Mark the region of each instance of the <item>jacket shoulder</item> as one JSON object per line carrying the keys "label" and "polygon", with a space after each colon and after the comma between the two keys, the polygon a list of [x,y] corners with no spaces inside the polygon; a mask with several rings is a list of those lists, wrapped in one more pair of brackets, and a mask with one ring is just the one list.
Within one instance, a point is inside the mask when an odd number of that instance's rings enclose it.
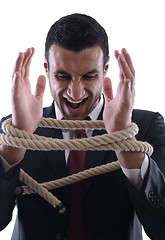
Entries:
{"label": "jacket shoulder", "polygon": [[157,119],[159,119],[163,121],[164,122],[163,116],[160,113],[151,111],[138,109],[134,109],[133,112],[132,117],[132,121],[136,123],[136,124],[140,124],[140,126],[142,122],[143,125],[148,124],[153,121]]}
{"label": "jacket shoulder", "polygon": [[149,134],[155,136],[155,133],[157,136],[157,133],[165,133],[165,129],[164,120],[163,116],[160,113],[156,112],[151,112],[153,111],[135,109],[134,111],[133,109],[132,120],[132,121],[138,125],[139,129],[138,137],[142,138],[143,140],[144,136],[145,136]]}
{"label": "jacket shoulder", "polygon": [[46,107],[44,107],[43,110],[43,117],[48,118],[48,117],[51,118],[55,118],[55,111],[54,102],[50,105],[52,106]]}

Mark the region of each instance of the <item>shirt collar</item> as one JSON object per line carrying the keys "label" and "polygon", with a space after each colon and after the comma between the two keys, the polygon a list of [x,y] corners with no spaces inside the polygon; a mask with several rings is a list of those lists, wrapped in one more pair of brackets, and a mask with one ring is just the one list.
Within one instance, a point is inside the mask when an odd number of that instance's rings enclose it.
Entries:
{"label": "shirt collar", "polygon": [[[102,93],[99,101],[95,108],[90,113],[88,116],[90,117],[92,121],[96,121],[100,113],[103,106],[103,95]],[[63,117],[63,116],[56,102],[54,101],[55,110],[56,118],[58,119],[62,119]]]}

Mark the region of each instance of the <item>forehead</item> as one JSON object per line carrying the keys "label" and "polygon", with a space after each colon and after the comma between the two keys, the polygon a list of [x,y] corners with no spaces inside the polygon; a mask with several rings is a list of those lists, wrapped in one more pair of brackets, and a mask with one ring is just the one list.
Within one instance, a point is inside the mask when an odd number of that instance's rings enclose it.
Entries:
{"label": "forehead", "polygon": [[63,48],[54,44],[50,47],[49,54],[49,59],[50,71],[52,67],[55,70],[64,70],[70,73],[77,74],[75,73],[80,74],[86,72],[87,72],[93,69],[98,69],[98,70],[103,68],[103,52],[101,48],[97,46],[98,47],[93,47],[82,50],[83,51],[76,52],[66,49]]}

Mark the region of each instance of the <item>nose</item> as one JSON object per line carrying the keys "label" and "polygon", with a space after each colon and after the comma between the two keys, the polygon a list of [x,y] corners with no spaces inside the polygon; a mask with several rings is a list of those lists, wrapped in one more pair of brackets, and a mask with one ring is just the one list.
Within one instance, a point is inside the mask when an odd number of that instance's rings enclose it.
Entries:
{"label": "nose", "polygon": [[72,80],[68,86],[67,93],[67,94],[71,99],[76,100],[81,100],[85,95],[85,91],[84,86],[81,80],[77,79],[76,80]]}

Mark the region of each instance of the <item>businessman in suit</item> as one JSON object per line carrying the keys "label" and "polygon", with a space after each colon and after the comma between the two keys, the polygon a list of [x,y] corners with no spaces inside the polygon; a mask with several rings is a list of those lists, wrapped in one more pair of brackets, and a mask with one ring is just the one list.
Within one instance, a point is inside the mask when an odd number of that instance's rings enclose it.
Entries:
{"label": "businessman in suit", "polygon": [[42,109],[42,102],[46,80],[44,76],[39,76],[36,86],[35,94],[33,96],[30,89],[29,72],[31,60],[34,53],[34,48],[29,49],[24,53],[19,53],[13,74],[12,91],[12,125],[26,131],[54,138],[74,138],[74,132],[63,132],[59,130],[37,128],[42,117],[73,120],[82,120],[89,116],[91,120],[103,119],[106,130],[86,131],[87,137],[117,131],[129,127],[132,121],[139,125],[139,133],[132,140],[138,140],[147,141],[153,145],[154,152],[150,159],[146,154],[137,152],[111,151],[104,152],[100,151],[87,152],[85,163],[85,169],[114,161],[118,159],[121,166],[120,170],[102,175],[83,181],[81,205],[81,225],[78,219],[74,229],[70,227],[72,212],[75,206],[71,207],[71,186],[53,190],[52,193],[60,199],[66,208],[65,212],[61,214],[36,194],[15,196],[16,187],[23,184],[19,181],[19,168],[23,168],[27,173],[39,182],[51,181],[68,175],[69,152],[53,151],[47,152],[26,150],[0,145],[0,152],[1,157],[0,166],[0,228],[3,229],[11,220],[12,212],[16,201],[18,208],[18,214],[12,238],[13,240],[54,239],[88,239],[92,240],[96,239],[103,240],[110,239],[121,240],[142,240],[141,223],[150,238],[161,240],[165,238],[165,175],[165,127],[162,116],[157,113],[133,109],[135,94],[135,72],[129,53],[123,48],[121,52],[115,51],[115,56],[119,65],[120,79],[116,96],[113,96],[111,80],[106,76],[109,66],[108,38],[104,29],[91,17],[80,14],[72,14],[58,20],[50,29],[47,36],[45,47],[45,59],[44,66],[49,82],[51,94],[54,100],[51,107]]}

